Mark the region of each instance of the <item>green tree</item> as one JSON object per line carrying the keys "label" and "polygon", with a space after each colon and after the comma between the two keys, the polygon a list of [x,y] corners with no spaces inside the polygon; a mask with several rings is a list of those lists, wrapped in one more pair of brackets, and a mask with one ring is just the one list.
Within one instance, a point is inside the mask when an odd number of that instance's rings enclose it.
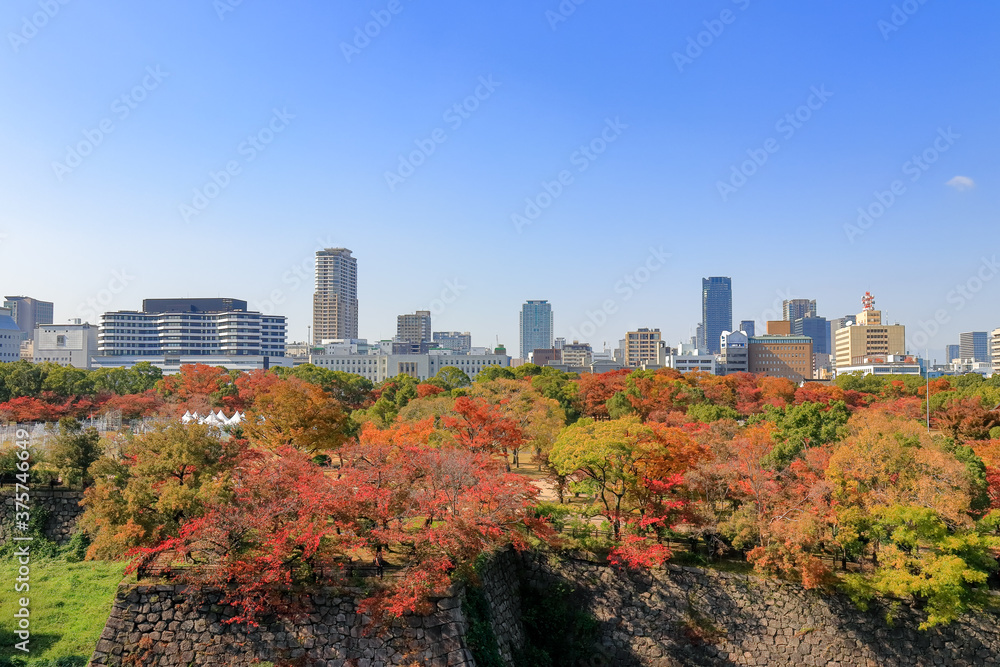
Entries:
{"label": "green tree", "polygon": [[879,565],[871,574],[849,574],[845,576],[845,586],[854,599],[864,607],[876,594],[900,598],[910,598],[920,601],[928,617],[919,627],[925,629],[957,620],[967,610],[983,608],[989,599],[988,576],[998,568],[993,554],[1000,546],[1000,538],[986,534],[984,529],[951,529],[934,509],[904,505],[894,505],[877,509],[872,518],[873,530],[883,537]]}
{"label": "green tree", "polygon": [[768,458],[770,462],[780,468],[784,468],[806,448],[819,446],[838,441],[846,435],[846,426],[851,415],[844,401],[833,401],[828,405],[810,402],[787,406],[784,410],[773,409],[769,414],[777,427],[775,435],[775,446]]}
{"label": "green tree", "polygon": [[545,367],[539,375],[532,377],[531,386],[545,397],[556,401],[565,413],[567,423],[574,423],[581,415],[581,408],[579,400],[579,375],[575,373],[565,373],[551,367]]}
{"label": "green tree", "polygon": [[61,397],[85,396],[94,394],[94,383],[88,371],[70,366],[61,366],[54,364],[46,364],[45,375],[42,386],[43,391],[50,391]]}
{"label": "green tree", "polygon": [[636,410],[625,392],[617,392],[606,401],[606,403],[609,419],[620,419],[635,414]]}
{"label": "green tree", "polygon": [[514,379],[516,374],[509,368],[498,366],[490,366],[477,373],[476,382],[488,382],[497,379]]}
{"label": "green tree", "polygon": [[465,372],[454,366],[447,366],[440,369],[438,373],[426,382],[440,387],[446,391],[450,391],[457,388],[467,387],[471,385],[471,381],[469,377]]}
{"label": "green tree", "polygon": [[542,371],[542,367],[532,363],[526,363],[512,369],[515,379],[521,379],[528,377],[539,375]]}
{"label": "green tree", "polygon": [[64,417],[59,422],[59,434],[55,439],[51,450],[50,461],[66,485],[80,484],[85,486],[91,481],[87,471],[100,455],[100,436],[97,430],[93,428],[84,429],[77,419]]}
{"label": "green tree", "polygon": [[154,366],[149,362],[142,361],[129,368],[120,367],[116,368],[103,368],[92,371],[91,376],[95,391],[121,395],[134,394],[139,394],[155,388],[157,381],[163,378],[161,369]]}
{"label": "green tree", "polygon": [[687,416],[701,423],[709,424],[723,419],[727,419],[736,421],[740,418],[740,414],[734,409],[728,406],[708,403],[697,403],[689,406],[687,410]]}
{"label": "green tree", "polygon": [[25,360],[20,360],[15,362],[0,364],[0,374],[3,378],[7,396],[3,400],[21,397],[38,397],[41,393],[45,377],[43,366],[31,363]]}

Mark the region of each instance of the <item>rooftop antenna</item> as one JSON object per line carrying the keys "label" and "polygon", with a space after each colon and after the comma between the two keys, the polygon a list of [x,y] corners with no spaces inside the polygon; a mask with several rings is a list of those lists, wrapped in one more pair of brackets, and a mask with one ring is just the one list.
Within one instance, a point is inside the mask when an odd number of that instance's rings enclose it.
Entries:
{"label": "rooftop antenna", "polygon": [[874,308],[875,299],[871,292],[866,291],[862,299],[863,306],[863,310],[868,311],[873,310]]}

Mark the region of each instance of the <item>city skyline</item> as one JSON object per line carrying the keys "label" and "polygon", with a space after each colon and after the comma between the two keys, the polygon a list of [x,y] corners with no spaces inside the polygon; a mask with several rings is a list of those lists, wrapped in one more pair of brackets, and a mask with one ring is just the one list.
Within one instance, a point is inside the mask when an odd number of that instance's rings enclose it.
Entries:
{"label": "city skyline", "polygon": [[[377,7],[343,7],[303,1],[294,10],[245,2],[221,14],[204,2],[155,7],[69,4],[28,38],[21,34],[38,5],[13,2],[0,9],[7,44],[0,84],[17,95],[0,111],[7,158],[0,173],[8,193],[0,204],[0,282],[5,294],[25,294],[56,303],[55,321],[138,307],[144,297],[207,297],[238,294],[258,310],[288,316],[290,339],[305,340],[311,323],[314,254],[319,248],[349,247],[361,263],[359,329],[369,339],[391,338],[398,313],[430,310],[439,329],[472,331],[477,344],[517,345],[516,311],[525,299],[544,295],[558,312],[555,336],[594,327],[591,343],[614,345],[624,332],[654,325],[670,342],[690,339],[701,316],[696,279],[719,274],[733,277],[733,321],[779,319],[784,299],[817,298],[827,319],[858,311],[857,293],[878,292],[887,317],[928,338],[921,350],[940,360],[962,331],[990,329],[1000,297],[990,234],[998,207],[996,63],[1000,45],[992,36],[1000,6],[924,4],[901,26],[892,25],[892,2],[847,7],[830,3],[779,8],[747,2],[671,7],[645,5],[625,10],[588,3],[553,23],[558,7],[469,7],[456,2],[408,6],[362,48],[352,44]],[[956,237],[987,238],[973,253],[925,243],[946,229]],[[722,9],[736,18],[713,36]]]}

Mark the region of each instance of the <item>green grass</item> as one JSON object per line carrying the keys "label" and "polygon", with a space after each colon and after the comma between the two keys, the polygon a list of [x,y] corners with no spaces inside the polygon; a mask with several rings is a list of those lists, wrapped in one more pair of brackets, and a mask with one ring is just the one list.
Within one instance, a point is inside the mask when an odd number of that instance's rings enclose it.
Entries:
{"label": "green grass", "polygon": [[[70,563],[62,559],[40,559],[31,563],[30,592],[17,593],[13,590],[18,564],[6,558],[0,565],[0,578],[4,583],[0,591],[0,605],[6,616],[0,624],[0,667],[11,665],[27,665],[31,667],[74,667],[87,664],[109,615],[118,585],[123,577],[125,563],[93,561]],[[31,628],[30,653],[26,654],[12,647],[19,639],[13,633],[11,619],[17,600],[25,596],[30,598]]]}

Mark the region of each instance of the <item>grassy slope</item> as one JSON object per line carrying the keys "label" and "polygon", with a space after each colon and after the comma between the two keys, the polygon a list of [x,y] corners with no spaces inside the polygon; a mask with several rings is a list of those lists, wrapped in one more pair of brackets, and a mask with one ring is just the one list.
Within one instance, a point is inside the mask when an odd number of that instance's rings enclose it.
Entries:
{"label": "grassy slope", "polygon": [[12,617],[18,597],[30,596],[31,626],[31,650],[27,657],[27,664],[86,664],[99,638],[108,617],[118,585],[123,576],[124,563],[96,562],[69,563],[63,560],[46,559],[31,563],[31,589],[29,593],[14,593],[17,564],[8,560],[0,564],[0,580],[5,582],[0,591],[0,609],[4,609],[4,618],[0,624],[0,666],[8,664],[11,656],[25,657],[24,653],[13,649],[13,644],[19,640],[12,632]]}

